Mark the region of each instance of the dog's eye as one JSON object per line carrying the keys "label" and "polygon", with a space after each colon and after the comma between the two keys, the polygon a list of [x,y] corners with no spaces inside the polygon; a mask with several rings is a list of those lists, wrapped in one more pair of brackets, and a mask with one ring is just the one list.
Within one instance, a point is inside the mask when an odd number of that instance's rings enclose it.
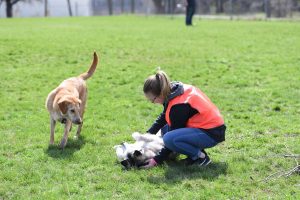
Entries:
{"label": "dog's eye", "polygon": [[73,109],[71,109],[70,112],[73,113],[76,111]]}

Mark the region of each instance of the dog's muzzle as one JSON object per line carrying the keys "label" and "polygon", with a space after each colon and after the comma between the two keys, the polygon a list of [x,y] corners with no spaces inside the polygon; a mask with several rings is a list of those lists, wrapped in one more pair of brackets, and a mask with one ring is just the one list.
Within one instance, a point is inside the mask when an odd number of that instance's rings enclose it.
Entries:
{"label": "dog's muzzle", "polygon": [[78,125],[81,124],[82,124],[82,120],[80,119],[78,119],[73,122],[73,123]]}

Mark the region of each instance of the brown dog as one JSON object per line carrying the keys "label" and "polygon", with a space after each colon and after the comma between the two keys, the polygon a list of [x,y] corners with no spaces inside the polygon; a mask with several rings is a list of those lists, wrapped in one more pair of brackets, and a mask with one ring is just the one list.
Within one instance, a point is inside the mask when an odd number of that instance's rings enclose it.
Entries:
{"label": "brown dog", "polygon": [[46,101],[46,107],[50,114],[50,145],[54,145],[54,136],[56,121],[58,121],[65,124],[64,130],[64,134],[59,147],[63,148],[67,145],[68,135],[73,123],[78,125],[76,137],[78,138],[80,134],[83,123],[83,116],[87,98],[87,89],[85,81],[92,76],[95,70],[98,63],[98,57],[95,51],[94,56],[92,64],[88,71],[82,74],[77,77],[73,77],[65,80],[56,88],[52,91],[49,94]]}

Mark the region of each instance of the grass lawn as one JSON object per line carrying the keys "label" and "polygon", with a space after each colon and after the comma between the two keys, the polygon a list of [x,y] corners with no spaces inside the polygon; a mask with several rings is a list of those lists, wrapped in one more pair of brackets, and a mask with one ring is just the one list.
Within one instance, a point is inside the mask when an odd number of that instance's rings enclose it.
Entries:
{"label": "grass lawn", "polygon": [[[197,26],[186,28],[181,18],[119,16],[112,17],[5,19],[0,20],[0,187],[0,199],[270,199],[296,199],[300,197],[300,175],[295,173],[288,177],[275,177],[267,182],[265,178],[274,173],[288,170],[297,165],[295,159],[283,156],[300,153],[300,24],[296,22],[236,21],[222,21],[196,20]],[[145,132],[162,110],[161,106],[152,104],[144,98],[142,88],[145,78],[155,72],[157,66],[166,71],[172,79],[195,85],[202,89],[220,109],[224,117],[228,128],[225,142],[207,151],[214,163],[205,168],[185,167],[177,163],[171,163],[153,169],[124,171],[117,162],[113,146],[123,141],[132,141],[131,133],[135,131]],[[73,139],[77,127],[74,126],[67,145],[64,152],[57,147],[49,147],[49,116],[44,105],[47,94],[65,78],[75,76],[87,70],[90,65],[94,49],[101,55],[100,64],[92,78],[87,81],[89,93],[82,135],[78,141]],[[63,128],[59,123],[56,127],[55,144],[58,145],[63,133]]]}

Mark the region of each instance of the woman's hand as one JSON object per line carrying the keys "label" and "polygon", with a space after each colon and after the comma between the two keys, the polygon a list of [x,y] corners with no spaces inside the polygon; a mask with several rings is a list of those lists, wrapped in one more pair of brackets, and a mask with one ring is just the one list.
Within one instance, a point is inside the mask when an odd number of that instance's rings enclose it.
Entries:
{"label": "woman's hand", "polygon": [[152,159],[149,160],[147,165],[142,166],[142,168],[147,169],[154,167],[158,165],[156,161],[152,158]]}

